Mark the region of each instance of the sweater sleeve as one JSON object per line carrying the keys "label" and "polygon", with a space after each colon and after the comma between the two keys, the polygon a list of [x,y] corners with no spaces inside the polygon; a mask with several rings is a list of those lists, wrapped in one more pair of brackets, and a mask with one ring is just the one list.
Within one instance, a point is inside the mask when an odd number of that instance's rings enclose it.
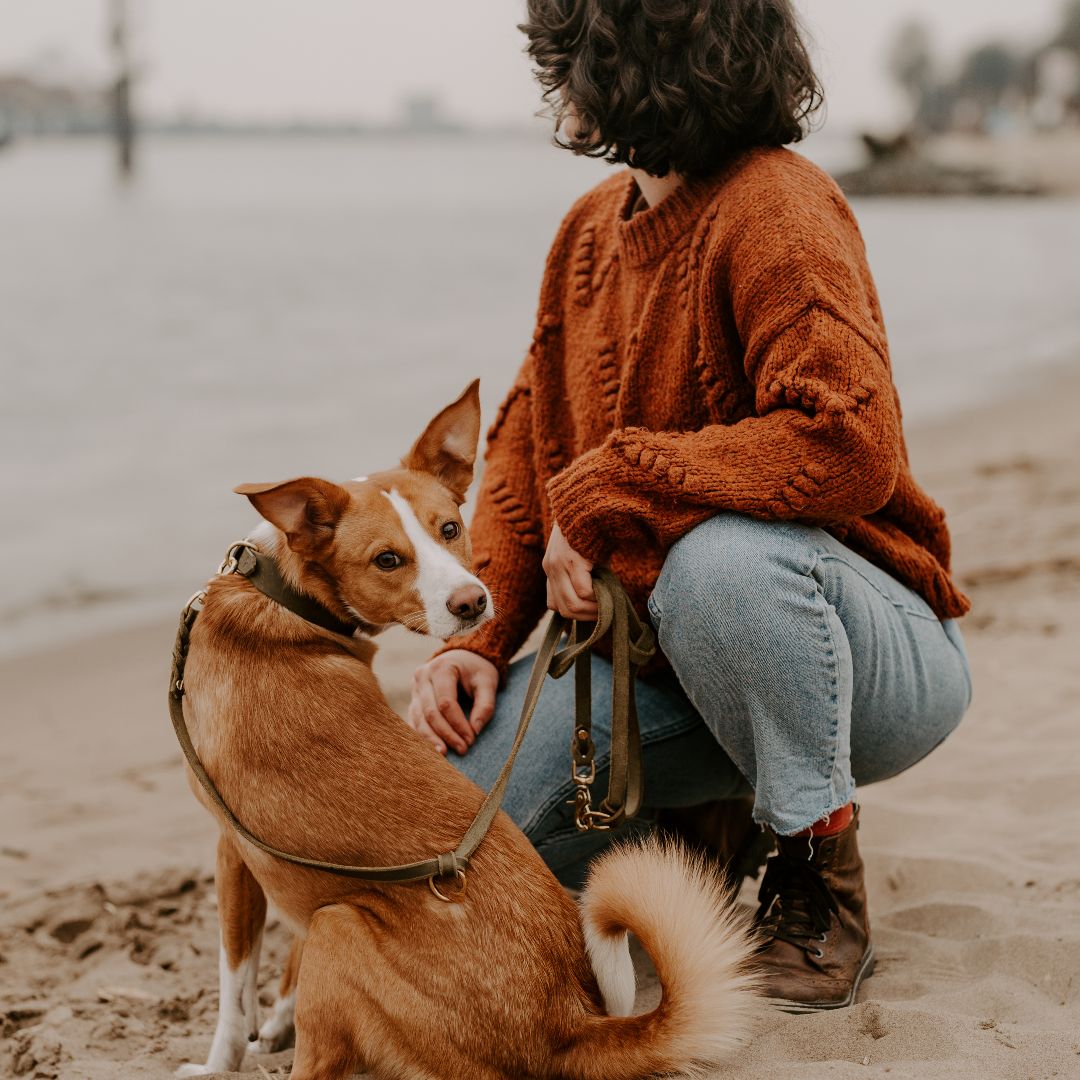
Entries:
{"label": "sweater sleeve", "polygon": [[490,659],[503,677],[514,654],[521,648],[546,609],[546,578],[543,570],[544,536],[532,451],[533,436],[531,410],[530,360],[526,360],[518,379],[501,406],[488,436],[485,465],[470,531],[476,570],[491,592],[494,602],[494,617],[477,631],[449,639],[439,652],[457,648],[466,649]]}
{"label": "sweater sleeve", "polygon": [[796,519],[820,525],[864,516],[879,510],[891,497],[901,463],[900,421],[883,334],[873,318],[868,279],[854,222],[837,220],[808,237],[794,227],[786,233],[792,239],[763,258],[751,230],[731,261],[734,322],[745,345],[744,367],[754,390],[755,414],[729,425],[717,424],[692,432],[625,428],[614,431],[600,446],[582,455],[548,483],[552,515],[573,547],[595,562],[605,561],[613,550],[645,539],[667,546],[717,511],[729,510],[767,519]]}

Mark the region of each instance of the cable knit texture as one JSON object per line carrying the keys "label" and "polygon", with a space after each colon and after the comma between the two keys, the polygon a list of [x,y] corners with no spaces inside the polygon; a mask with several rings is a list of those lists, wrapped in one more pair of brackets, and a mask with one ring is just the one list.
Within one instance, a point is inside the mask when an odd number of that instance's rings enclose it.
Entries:
{"label": "cable knit texture", "polygon": [[638,187],[624,170],[582,197],[565,218],[548,257],[532,347],[488,434],[486,465],[471,531],[480,571],[494,593],[497,616],[478,633],[449,642],[487,656],[503,671],[543,614],[546,588],[541,559],[554,519],[574,549],[617,572],[642,613],[670,545],[719,510],[819,525],[923,596],[938,617],[959,617],[970,606],[949,577],[950,544],[942,510],[916,485],[909,469],[879,303],[856,222],[837,186],[820,169],[790,150],[765,149],[743,154],[712,179],[687,183],[654,207],[631,214]]}

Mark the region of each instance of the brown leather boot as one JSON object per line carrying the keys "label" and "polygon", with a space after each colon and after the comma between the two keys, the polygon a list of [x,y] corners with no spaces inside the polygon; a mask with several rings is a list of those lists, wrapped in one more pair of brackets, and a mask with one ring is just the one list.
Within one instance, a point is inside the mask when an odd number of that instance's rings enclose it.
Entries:
{"label": "brown leather boot", "polygon": [[691,807],[661,810],[656,818],[658,827],[676,836],[689,848],[706,856],[716,867],[730,887],[737,889],[745,878],[756,879],[774,845],[773,833],[759,827],[752,819],[753,797],[748,796],[710,802]]}
{"label": "brown leather boot", "polygon": [[764,941],[755,966],[763,978],[763,993],[785,1011],[800,1012],[847,1007],[853,1003],[861,981],[873,972],[874,956],[870,936],[863,868],[856,841],[858,810],[849,825],[836,835],[818,838],[778,837],[778,854],[769,859],[759,892],[758,930]]}

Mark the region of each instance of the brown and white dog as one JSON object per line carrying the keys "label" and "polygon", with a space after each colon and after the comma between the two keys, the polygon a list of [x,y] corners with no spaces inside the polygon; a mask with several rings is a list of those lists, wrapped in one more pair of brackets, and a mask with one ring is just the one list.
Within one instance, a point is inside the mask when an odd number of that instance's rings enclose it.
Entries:
{"label": "brown and white dog", "polygon": [[[623,846],[600,860],[577,908],[517,827],[501,812],[470,862],[467,891],[453,904],[439,901],[424,883],[378,885],[306,869],[273,858],[241,840],[223,821],[216,861],[221,935],[219,1020],[206,1064],[181,1066],[181,1077],[237,1070],[247,1049],[274,1050],[296,1038],[292,1080],[333,1080],[362,1067],[378,1077],[499,1080],[523,1077],[610,1080],[683,1070],[719,1060],[744,1034],[754,999],[747,967],[750,942],[716,879],[673,848],[654,843]],[[386,866],[453,850],[478,808],[483,794],[408,728],[387,705],[369,663],[375,648],[360,630],[352,639],[324,631],[268,599],[241,575],[214,578],[192,635],[185,677],[187,719],[197,751],[225,799],[250,830],[280,848],[324,860]],[[472,478],[480,423],[477,382],[434,418],[398,468],[340,484],[311,478],[240,487],[266,521],[254,537],[292,585],[371,632],[393,623],[444,637],[479,625],[491,615],[491,597],[471,571],[471,550],[458,510]],[[257,966],[268,898],[297,933],[274,1013],[260,1031],[257,1016]],[[652,1013],[631,1017],[635,989],[626,931],[636,933],[657,967],[664,999]],[[195,795],[213,809],[189,773]]]}

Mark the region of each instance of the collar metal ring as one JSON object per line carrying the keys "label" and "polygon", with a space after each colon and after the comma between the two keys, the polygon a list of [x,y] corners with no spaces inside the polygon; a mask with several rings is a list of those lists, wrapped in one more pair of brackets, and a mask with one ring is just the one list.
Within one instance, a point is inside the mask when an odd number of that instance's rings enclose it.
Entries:
{"label": "collar metal ring", "polygon": [[428,884],[435,897],[444,902],[453,903],[465,894],[467,882],[466,875],[463,869],[458,868],[452,873],[457,886],[449,895],[442,892],[436,882],[438,875],[433,875],[428,878]]}

